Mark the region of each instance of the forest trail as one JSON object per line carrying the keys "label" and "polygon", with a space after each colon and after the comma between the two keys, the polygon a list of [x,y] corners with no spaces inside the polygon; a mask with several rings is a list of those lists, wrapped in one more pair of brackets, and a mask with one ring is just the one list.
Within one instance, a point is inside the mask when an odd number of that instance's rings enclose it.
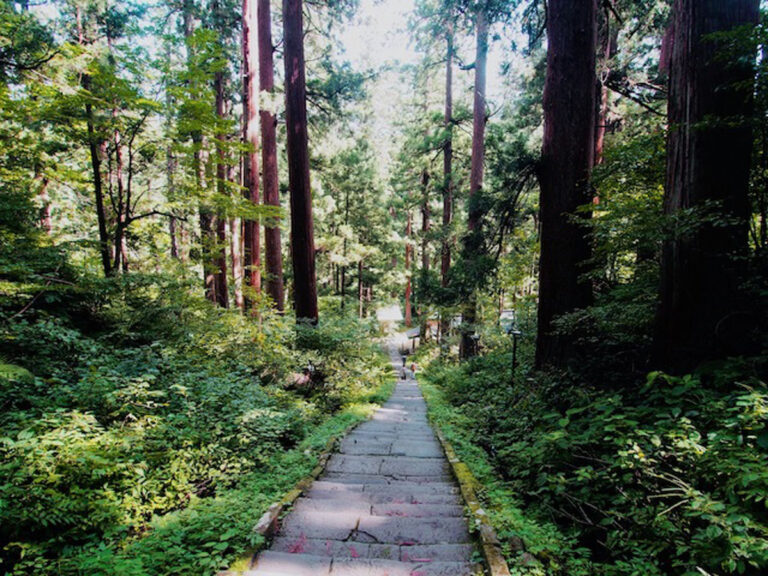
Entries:
{"label": "forest trail", "polygon": [[[471,562],[473,550],[459,490],[450,473],[449,465],[426,416],[426,404],[414,377],[410,373],[406,380],[399,380],[392,397],[375,413],[371,420],[361,424],[343,439],[339,451],[330,458],[325,472],[296,503],[285,519],[270,549],[261,553],[248,576],[467,576],[479,572],[479,567]],[[400,360],[395,343],[390,342],[390,355],[394,366],[399,370]]]}

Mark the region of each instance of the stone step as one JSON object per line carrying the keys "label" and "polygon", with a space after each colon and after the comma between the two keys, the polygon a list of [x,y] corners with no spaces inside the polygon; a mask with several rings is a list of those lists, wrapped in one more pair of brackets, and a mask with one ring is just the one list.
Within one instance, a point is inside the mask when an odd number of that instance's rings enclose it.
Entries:
{"label": "stone step", "polygon": [[391,481],[381,485],[344,482],[339,482],[325,478],[314,482],[309,490],[319,492],[350,495],[363,492],[372,493],[406,494],[411,493],[422,495],[429,494],[458,494],[459,490],[452,480],[440,482],[435,481],[428,484],[404,481]]}
{"label": "stone step", "polygon": [[373,503],[360,499],[340,498],[342,497],[321,499],[308,497],[304,497],[296,500],[291,510],[300,512],[307,511],[314,511],[330,513],[344,513],[348,514],[397,517],[458,517],[463,516],[463,507],[453,503],[427,503],[419,501],[415,502],[381,502]]}
{"label": "stone step", "polygon": [[418,417],[414,416],[414,420],[409,422],[401,423],[397,423],[377,421],[370,420],[362,423],[356,427],[354,432],[363,431],[375,431],[394,432],[406,434],[423,434],[428,437],[433,437],[434,433],[425,416]]}
{"label": "stone step", "polygon": [[271,550],[277,552],[312,555],[339,558],[371,558],[399,560],[401,547],[396,545],[386,544],[373,544],[323,539],[295,538],[281,536],[274,539]]}
{"label": "stone step", "polygon": [[270,551],[292,554],[299,554],[321,556],[337,558],[370,558],[410,562],[423,561],[466,562],[472,555],[474,548],[472,544],[443,544],[400,546],[384,544],[340,541],[336,540],[305,538],[292,538],[280,536],[274,539]]}
{"label": "stone step", "polygon": [[[409,490],[399,490],[395,491],[344,493],[345,499],[356,500],[370,504],[385,504],[390,503],[395,504],[404,503],[433,504],[460,504],[461,500],[458,493],[451,492],[439,493],[427,491]],[[329,491],[322,489],[311,489],[305,494],[309,498],[317,500],[324,499],[337,499],[339,495],[338,491]]]}
{"label": "stone step", "polygon": [[363,542],[376,543],[422,544],[454,544],[470,542],[466,521],[462,517],[442,518],[413,518],[370,516],[362,516],[352,539]]}
{"label": "stone step", "polygon": [[452,480],[434,481],[427,483],[404,481],[393,481],[385,485],[363,485],[362,491],[366,493],[390,493],[394,494],[403,493],[434,494],[458,494],[459,490]]}
{"label": "stone step", "polygon": [[463,517],[464,512],[464,508],[457,504],[430,504],[419,501],[415,503],[386,502],[388,503],[373,504],[371,511],[371,516],[404,517],[409,518],[434,517]]}
{"label": "stone step", "polygon": [[429,484],[439,482],[450,482],[453,478],[447,473],[438,475],[420,476],[415,476],[392,474],[385,476],[377,474],[357,474],[338,472],[332,472],[324,475],[324,479],[336,482],[345,483],[371,485],[385,485],[396,484],[406,482],[421,484]]}
{"label": "stone step", "polygon": [[325,469],[329,473],[380,475],[389,476],[393,475],[404,476],[433,476],[448,475],[450,471],[447,461],[442,457],[377,456],[348,454],[340,454],[336,453],[330,458]]}
{"label": "stone step", "polygon": [[243,576],[266,576],[279,575],[302,576],[329,576],[331,569],[331,557],[275,552],[267,550],[259,554],[253,569],[246,571]]}
{"label": "stone step", "polygon": [[294,538],[311,538],[337,540],[345,540],[351,538],[362,518],[371,514],[354,510],[335,512],[320,511],[308,509],[302,510],[293,510],[285,517],[279,531],[279,535]]}
{"label": "stone step", "polygon": [[334,559],[330,576],[472,576],[478,573],[478,567],[468,562],[455,562],[437,561],[420,563],[416,562],[405,562],[377,559]]}
{"label": "stone step", "polygon": [[434,458],[442,456],[442,449],[438,443],[418,440],[388,441],[384,441],[376,439],[353,438],[349,438],[342,442],[339,450],[339,454],[358,455],[389,456],[402,456],[422,458]]}
{"label": "stone step", "polygon": [[366,440],[371,440],[379,442],[394,442],[394,443],[406,441],[415,442],[436,442],[434,434],[425,434],[421,433],[415,434],[407,434],[392,432],[372,431],[360,430],[362,431],[355,430],[346,437],[350,439],[355,439],[359,441]]}
{"label": "stone step", "polygon": [[426,558],[418,558],[413,561],[404,561],[375,558],[349,558],[267,551],[260,554],[253,569],[246,571],[244,576],[407,576],[471,576],[477,573],[477,566],[468,562],[446,561],[430,561]]}

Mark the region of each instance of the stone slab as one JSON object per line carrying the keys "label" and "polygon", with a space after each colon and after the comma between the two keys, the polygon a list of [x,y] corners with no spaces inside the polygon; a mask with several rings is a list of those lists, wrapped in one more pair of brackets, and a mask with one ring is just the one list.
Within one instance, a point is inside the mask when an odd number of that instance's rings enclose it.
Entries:
{"label": "stone slab", "polygon": [[268,550],[260,554],[255,565],[255,570],[251,571],[245,574],[262,576],[263,572],[269,572],[294,576],[326,576],[330,574],[331,568],[331,558],[296,554],[290,554],[272,551]]}
{"label": "stone slab", "polygon": [[309,510],[298,511],[294,510],[285,517],[279,535],[297,538],[309,538],[343,540],[349,537],[358,524],[362,515],[355,512],[336,512],[332,513]]}
{"label": "stone slab", "polygon": [[376,516],[401,517],[410,517],[414,518],[425,517],[463,517],[463,507],[456,504],[428,504],[423,502],[411,503],[388,502],[386,503],[373,504],[369,515]]}
{"label": "stone slab", "polygon": [[323,539],[277,537],[272,543],[271,550],[292,554],[304,554],[327,557],[336,559],[343,558],[370,558],[400,560],[400,546],[385,544],[374,544]]}
{"label": "stone slab", "polygon": [[400,560],[406,562],[413,561],[413,559],[425,559],[449,562],[465,562],[472,557],[474,546],[471,544],[433,544],[429,545],[400,546]]}
{"label": "stone slab", "polygon": [[450,470],[447,461],[443,458],[425,458],[400,456],[398,457],[384,457],[381,461],[379,469],[379,473],[383,475],[427,476],[450,476]]}
{"label": "stone slab", "polygon": [[334,454],[329,460],[327,464],[326,471],[330,473],[355,474],[367,474],[374,475],[379,474],[383,458],[379,456],[347,455],[345,454]]}
{"label": "stone slab", "polygon": [[448,562],[413,563],[371,559],[363,560],[341,560],[335,561],[330,576],[470,576],[475,573],[473,565],[469,563]]}
{"label": "stone slab", "polygon": [[361,518],[356,532],[351,538],[356,539],[362,536],[361,541],[380,543],[402,543],[425,544],[450,543],[468,543],[470,540],[466,522],[463,518],[413,518],[368,516]]}

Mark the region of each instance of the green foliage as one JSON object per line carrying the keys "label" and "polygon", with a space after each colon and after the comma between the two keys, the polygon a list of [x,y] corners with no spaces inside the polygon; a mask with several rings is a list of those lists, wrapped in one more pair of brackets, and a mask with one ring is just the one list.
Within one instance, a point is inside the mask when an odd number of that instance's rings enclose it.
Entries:
{"label": "green foliage", "polygon": [[[469,443],[484,449],[483,457],[517,497],[527,520],[547,527],[544,533],[517,531],[527,550],[537,556],[544,574],[645,574],[759,574],[768,569],[768,517],[765,510],[768,413],[768,387],[753,375],[759,366],[741,362],[704,367],[699,374],[676,378],[654,372],[644,384],[618,391],[567,383],[562,377],[534,381],[512,376],[508,350],[499,350],[456,368],[434,365],[426,373],[446,402],[453,404],[454,422]],[[505,531],[503,516],[493,519]]]}
{"label": "green foliage", "polygon": [[36,69],[53,56],[53,44],[50,32],[28,13],[18,11],[12,2],[3,2],[0,6],[0,81],[5,82],[11,79],[16,79],[26,71]]}
{"label": "green foliage", "polygon": [[[316,452],[329,436],[365,415],[367,402],[377,399],[390,371],[380,352],[365,343],[368,328],[350,320],[327,321],[318,328],[295,331],[285,319],[265,313],[260,324],[237,314],[216,311],[168,279],[132,275],[122,279],[82,282],[77,299],[69,309],[73,320],[43,312],[6,317],[0,333],[0,345],[9,363],[0,364],[0,562],[8,574],[211,574],[235,554],[255,542],[250,530],[260,513],[312,467]],[[292,376],[310,359],[326,374],[321,386],[307,391],[293,389]]]}
{"label": "green foliage", "polygon": [[[515,576],[539,576],[547,573],[542,564],[530,556],[523,556],[527,552],[542,557],[548,556],[550,569],[558,561],[555,556],[570,551],[571,544],[554,523],[529,515],[514,485],[501,477],[495,468],[493,456],[482,448],[478,440],[487,435],[487,428],[477,429],[479,422],[474,414],[468,414],[465,410],[467,404],[458,407],[448,396],[449,389],[443,385],[446,372],[434,364],[421,380],[420,386],[428,402],[429,415],[455,449],[459,457],[470,469],[482,487],[478,492],[478,496],[495,529],[507,558],[511,573]],[[579,559],[574,556],[569,563],[573,566],[578,565]]]}

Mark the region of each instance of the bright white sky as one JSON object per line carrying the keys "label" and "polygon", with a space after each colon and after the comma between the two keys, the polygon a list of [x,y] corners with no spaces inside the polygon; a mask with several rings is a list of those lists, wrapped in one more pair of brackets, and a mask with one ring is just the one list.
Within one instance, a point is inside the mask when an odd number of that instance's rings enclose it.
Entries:
{"label": "bright white sky", "polygon": [[[420,55],[410,41],[410,37],[406,29],[409,18],[415,7],[415,0],[361,0],[357,15],[340,33],[346,58],[358,69],[369,68],[377,68],[389,62],[398,61],[404,64],[415,64],[420,60]],[[488,98],[498,103],[505,93],[500,70],[503,57],[503,40],[490,43],[488,63]],[[474,42],[470,53],[464,55],[464,59],[471,62],[474,57]]]}
{"label": "bright white sky", "polygon": [[[410,41],[407,25],[415,6],[415,0],[360,0],[359,11],[351,22],[338,32],[342,45],[341,58],[347,60],[358,70],[379,69],[387,63],[417,64],[423,56]],[[398,125],[402,120],[403,104],[412,97],[406,84],[401,84],[394,73],[382,78],[379,88],[372,93],[373,117],[369,125],[371,141],[383,162],[379,167],[382,178],[386,176],[391,161],[398,148],[398,141],[401,136]],[[509,96],[509,87],[505,86],[500,71],[508,40],[497,40],[489,46],[487,95],[493,111]],[[454,79],[454,96],[457,100],[462,92],[467,98],[474,78],[473,72],[461,72],[455,68]],[[474,60],[474,37],[462,39],[460,55],[466,63]],[[442,95],[436,99],[436,104],[441,105]],[[512,31],[508,28],[502,36]]]}
{"label": "bright white sky", "polygon": [[361,0],[358,13],[351,24],[344,29],[341,36],[347,56],[352,62],[377,67],[394,60],[404,63],[417,63],[419,56],[410,44],[406,28],[409,16],[414,9],[414,0]]}

